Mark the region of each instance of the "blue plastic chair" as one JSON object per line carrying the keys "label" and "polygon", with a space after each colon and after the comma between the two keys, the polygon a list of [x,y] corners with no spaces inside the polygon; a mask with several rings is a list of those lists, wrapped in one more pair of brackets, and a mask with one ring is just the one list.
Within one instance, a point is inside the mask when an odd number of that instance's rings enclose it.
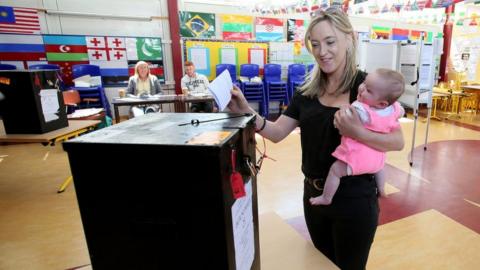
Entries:
{"label": "blue plastic chair", "polygon": [[314,66],[314,64],[309,64],[308,67],[308,71],[309,73],[313,70]]}
{"label": "blue plastic chair", "polygon": [[14,65],[6,64],[0,64],[0,70],[15,70],[18,68]]}
{"label": "blue plastic chair", "polygon": [[288,90],[287,83],[281,79],[281,65],[277,64],[266,64],[264,67],[264,84],[267,100],[267,117],[269,110],[269,103],[272,101],[279,101],[279,112],[281,113],[283,105],[288,104]]}
{"label": "blue plastic chair", "polygon": [[35,65],[30,65],[29,68],[31,70],[61,70],[60,66],[56,64],[37,64]]}
{"label": "blue plastic chair", "polygon": [[[241,89],[247,101],[252,102],[259,102],[259,114],[265,117],[268,116],[268,111],[266,95],[264,89],[263,82],[240,82]],[[255,64],[244,64],[240,66],[240,76],[250,79],[254,77],[259,76],[259,66]]]}
{"label": "blue plastic chair", "polygon": [[[102,83],[98,86],[86,87],[72,87],[71,89],[77,90],[80,94],[82,100],[88,101],[87,104],[82,103],[81,106],[96,107],[100,107],[104,108],[108,116],[112,117],[111,116],[110,106],[107,99],[105,95],[104,89]],[[72,71],[73,79],[83,76],[87,75],[94,76],[101,76],[100,70],[99,66],[86,64],[81,64],[79,65],[72,65]]]}
{"label": "blue plastic chair", "polygon": [[306,71],[306,67],[302,64],[292,64],[288,66],[287,80],[288,84],[288,88],[289,100],[292,98],[295,91],[298,86],[303,84],[304,82]]}
{"label": "blue plastic chair", "polygon": [[219,76],[225,69],[229,69],[228,70],[232,79],[232,82],[236,82],[237,81],[236,70],[236,66],[232,64],[217,64],[216,67],[216,76]]}

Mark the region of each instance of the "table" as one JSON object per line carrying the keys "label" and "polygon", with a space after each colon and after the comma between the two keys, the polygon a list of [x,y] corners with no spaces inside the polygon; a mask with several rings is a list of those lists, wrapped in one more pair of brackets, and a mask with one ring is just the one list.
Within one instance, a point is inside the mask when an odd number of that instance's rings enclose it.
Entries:
{"label": "table", "polygon": [[474,111],[479,111],[480,109],[480,85],[464,85],[463,84],[462,89],[464,92],[474,94],[476,98],[475,102],[475,106],[476,110]]}
{"label": "table", "polygon": [[77,136],[83,133],[94,129],[101,121],[97,120],[69,120],[68,122],[69,126],[49,132],[41,134],[6,134],[3,128],[3,121],[0,121],[0,142],[7,143],[41,143],[46,146],[47,145],[53,146],[57,142],[64,141]]}
{"label": "table", "polygon": [[161,95],[161,96],[146,98],[147,99],[133,97],[117,98],[112,101],[114,107],[115,117],[116,123],[120,122],[119,107],[124,106],[137,106],[153,104],[159,104],[174,103],[175,108],[175,112],[186,112],[187,110],[185,104],[195,102],[199,102],[214,101],[214,98],[211,96],[205,96],[199,97],[195,96],[175,95]]}
{"label": "table", "polygon": [[[97,120],[69,120],[68,122],[69,126],[49,132],[41,134],[6,134],[4,129],[3,123],[0,119],[0,143],[40,143],[45,146],[49,145],[54,147],[55,143],[68,140],[68,139],[76,137],[86,132],[93,130],[101,121]],[[57,192],[59,193],[63,192],[73,179],[70,175],[61,185]]]}

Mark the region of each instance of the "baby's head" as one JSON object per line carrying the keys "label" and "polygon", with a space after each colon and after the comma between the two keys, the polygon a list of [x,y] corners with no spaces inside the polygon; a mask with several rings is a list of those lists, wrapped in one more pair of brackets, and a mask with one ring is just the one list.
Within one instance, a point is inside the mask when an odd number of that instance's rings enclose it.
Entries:
{"label": "baby's head", "polygon": [[378,68],[375,72],[368,74],[364,82],[359,86],[358,91],[357,100],[377,109],[382,109],[394,103],[403,93],[405,89],[405,83],[404,76],[400,73],[390,69]]}

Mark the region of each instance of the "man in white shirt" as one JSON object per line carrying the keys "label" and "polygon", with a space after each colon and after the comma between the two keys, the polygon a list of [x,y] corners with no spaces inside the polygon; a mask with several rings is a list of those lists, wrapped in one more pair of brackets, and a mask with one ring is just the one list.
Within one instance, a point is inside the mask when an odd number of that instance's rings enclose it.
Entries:
{"label": "man in white shirt", "polygon": [[[192,61],[185,61],[185,67],[186,75],[183,76],[181,80],[181,87],[184,94],[188,94],[194,96],[201,96],[210,94],[208,88],[209,82],[206,76],[195,72],[195,67]],[[190,111],[193,112],[213,112],[213,106],[211,102],[196,102],[191,104]]]}

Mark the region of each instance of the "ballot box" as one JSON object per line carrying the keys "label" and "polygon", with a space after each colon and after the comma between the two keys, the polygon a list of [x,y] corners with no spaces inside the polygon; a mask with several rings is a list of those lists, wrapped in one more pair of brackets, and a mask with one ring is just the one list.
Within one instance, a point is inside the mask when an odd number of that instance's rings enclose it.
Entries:
{"label": "ballot box", "polygon": [[48,132],[68,126],[68,121],[62,94],[59,89],[60,79],[56,70],[14,70],[12,71],[0,71],[0,115],[2,116],[6,134],[39,134]]}
{"label": "ballot box", "polygon": [[84,230],[93,269],[260,269],[257,204],[256,172],[247,165],[255,162],[255,145],[254,116],[247,114],[206,113],[202,114],[184,113],[154,113],[135,118],[68,141],[62,145],[68,154]]}

